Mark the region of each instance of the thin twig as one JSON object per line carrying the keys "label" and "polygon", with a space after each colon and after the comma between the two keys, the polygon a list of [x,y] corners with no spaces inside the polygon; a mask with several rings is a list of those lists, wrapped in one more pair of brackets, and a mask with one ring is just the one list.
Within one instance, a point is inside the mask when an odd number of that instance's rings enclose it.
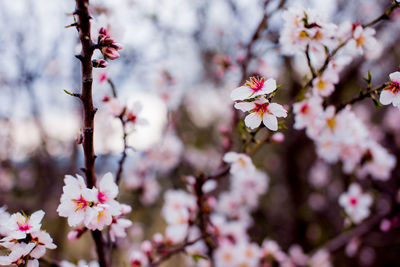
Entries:
{"label": "thin twig", "polygon": [[336,112],[338,112],[344,108],[348,105],[353,104],[370,96],[374,93],[378,94],[377,93],[382,90],[386,87],[386,84],[383,84],[376,87],[362,92],[357,96],[346,102],[341,104],[337,107]]}

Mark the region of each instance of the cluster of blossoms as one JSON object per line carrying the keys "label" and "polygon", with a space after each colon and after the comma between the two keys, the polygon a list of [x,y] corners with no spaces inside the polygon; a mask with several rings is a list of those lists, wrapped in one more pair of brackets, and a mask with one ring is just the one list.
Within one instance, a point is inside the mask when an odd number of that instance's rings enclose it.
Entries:
{"label": "cluster of blossoms", "polygon": [[122,46],[119,43],[115,42],[113,38],[108,34],[106,29],[102,27],[99,31],[98,38],[98,45],[104,57],[105,57],[112,60],[116,59],[120,57],[118,50],[122,50]]}
{"label": "cluster of blossoms", "polygon": [[282,53],[289,54],[304,53],[308,49],[310,53],[324,56],[325,51],[325,47],[332,47],[335,43],[335,38],[338,26],[332,23],[328,23],[318,14],[314,10],[306,9],[298,6],[294,6],[283,12],[284,26],[281,31],[280,38],[280,42],[282,46]]}
{"label": "cluster of blossoms", "polygon": [[245,112],[249,112],[244,121],[246,126],[252,129],[254,129],[260,126],[261,122],[269,129],[273,131],[278,131],[278,122],[277,117],[287,117],[287,111],[280,105],[276,103],[272,103],[268,100],[267,95],[272,93],[277,89],[275,80],[271,78],[265,81],[265,78],[258,79],[252,76],[249,81],[246,82],[244,86],[238,87],[231,92],[231,97],[233,101],[237,101],[234,106],[235,108]]}
{"label": "cluster of blossoms", "polygon": [[164,175],[172,171],[180,162],[184,149],[182,141],[173,133],[168,130],[162,139],[162,140],[144,152],[136,153],[136,157],[134,160],[134,164],[131,164],[124,177],[123,182],[126,187],[133,190],[137,190],[140,194],[140,199],[143,205],[148,205],[152,204],[159,198],[160,187],[156,177],[160,175]]}
{"label": "cluster of blossoms", "polygon": [[294,104],[293,110],[295,114],[295,120],[294,129],[306,129],[307,134],[316,144],[318,156],[330,163],[334,163],[341,159],[343,166],[343,172],[348,173],[354,172],[361,178],[370,175],[375,179],[386,180],[390,178],[391,172],[395,165],[396,161],[395,157],[375,141],[366,126],[358,116],[348,107],[336,113],[335,107],[331,106],[324,108],[322,104],[323,100],[316,96],[314,96]]}
{"label": "cluster of blossoms", "polygon": [[331,266],[329,254],[323,251],[319,251],[311,256],[306,255],[299,246],[295,245],[289,249],[289,253],[285,253],[276,242],[267,238],[264,240],[261,246],[250,241],[246,231],[253,224],[250,213],[258,204],[259,197],[267,191],[269,179],[267,174],[256,169],[250,157],[245,154],[241,154],[233,152],[228,152],[224,157],[224,161],[230,164],[231,184],[230,190],[221,194],[217,201],[215,211],[211,216],[211,221],[213,226],[211,230],[217,238],[218,246],[214,253],[214,257],[216,266],[270,266],[277,264],[290,267],[295,266]]}
{"label": "cluster of blossoms", "polygon": [[[377,179],[388,180],[391,172],[395,165],[396,159],[374,140],[365,125],[355,113],[348,107],[337,112],[334,106],[323,107],[324,98],[332,94],[335,89],[334,84],[339,81],[339,74],[343,67],[351,61],[351,57],[373,50],[377,50],[378,45],[374,37],[375,31],[368,28],[364,29],[361,25],[357,24],[344,23],[339,26],[324,21],[312,10],[305,10],[301,8],[291,8],[283,13],[285,23],[281,35],[281,43],[283,52],[291,52],[307,54],[311,57],[310,67],[312,71],[312,65],[322,67],[315,74],[315,78],[311,79],[312,90],[305,94],[305,99],[292,105],[295,116],[294,129],[305,129],[307,134],[316,143],[318,156],[330,163],[334,163],[341,160],[343,164],[343,170],[347,173],[356,172],[359,177],[370,175]],[[387,92],[397,87],[392,81],[382,97],[385,103],[389,103],[391,99]],[[336,51],[325,61],[326,51]],[[315,62],[314,58],[324,59],[319,62]]]}
{"label": "cluster of blossoms", "polygon": [[358,184],[354,183],[349,186],[348,191],[341,194],[339,198],[339,204],[344,208],[346,213],[351,221],[356,224],[360,223],[363,220],[368,217],[370,213],[369,209],[372,203],[372,197],[368,194],[363,194],[361,187]]}
{"label": "cluster of blossoms", "polygon": [[[291,7],[282,14],[285,22],[281,34],[280,41],[282,52],[289,55],[307,55],[310,65],[322,70],[314,72],[315,77],[312,81],[312,87],[313,95],[324,97],[331,95],[335,91],[335,86],[339,81],[339,74],[343,67],[351,62],[352,57],[363,55],[370,57],[374,57],[378,56],[381,50],[380,45],[375,38],[375,30],[368,28],[363,28],[361,24],[345,22],[340,25],[336,25],[332,23],[327,23],[316,11],[299,7]],[[326,52],[331,53],[330,60],[326,66]]]}
{"label": "cluster of blossoms", "polygon": [[44,211],[40,210],[35,212],[30,216],[28,216],[19,212],[11,215],[6,212],[4,208],[0,208],[0,235],[3,237],[0,241],[0,246],[9,252],[9,254],[5,256],[0,256],[0,265],[12,265],[34,267],[38,267],[39,265],[38,259],[42,257],[46,253],[46,249],[55,249],[56,246],[49,234],[41,229],[41,221],[45,214]]}
{"label": "cluster of blossoms", "polygon": [[[90,230],[102,230],[106,226],[110,226],[110,236],[113,241],[117,237],[126,237],[125,229],[131,226],[132,222],[121,217],[131,211],[131,207],[125,204],[121,204],[115,200],[118,194],[118,187],[115,183],[111,173],[106,173],[98,183],[98,187],[89,188],[88,189],[82,176],[78,175],[75,177],[70,175],[66,175],[64,181],[63,193],[61,197],[61,202],[57,209],[59,216],[68,218],[68,224],[72,227],[83,225]],[[69,239],[74,240],[80,236],[82,229],[75,229],[69,235]]]}

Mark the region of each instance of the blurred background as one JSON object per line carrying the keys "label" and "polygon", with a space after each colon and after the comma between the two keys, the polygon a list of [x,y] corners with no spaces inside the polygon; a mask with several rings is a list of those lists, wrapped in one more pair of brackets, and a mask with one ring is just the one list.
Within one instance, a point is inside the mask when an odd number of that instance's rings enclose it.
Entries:
{"label": "blurred background", "polygon": [[[223,128],[230,128],[233,104],[229,95],[242,79],[253,74],[276,79],[281,88],[276,98],[277,103],[291,104],[301,87],[308,69],[303,57],[285,57],[280,53],[279,34],[282,27],[282,10],[296,4],[317,9],[329,22],[340,23],[345,21],[366,23],[377,17],[392,3],[388,0],[268,1],[268,24],[252,47],[252,57],[245,70],[240,63],[250,40],[264,14],[263,2],[256,0],[113,0],[92,0],[91,7],[93,33],[97,33],[100,27],[109,27],[110,33],[123,47],[119,59],[112,61],[106,69],[94,69],[94,99],[98,112],[95,119],[95,134],[96,170],[99,176],[109,171],[115,173],[123,149],[122,128],[119,120],[110,115],[102,98],[112,94],[109,79],[115,86],[120,102],[129,107],[142,106],[138,117],[146,121],[129,128],[128,155],[124,168],[120,200],[134,207],[130,217],[134,223],[126,239],[117,244],[124,249],[116,255],[116,266],[123,266],[129,249],[142,240],[164,230],[165,224],[160,214],[164,191],[171,188],[184,188],[182,177],[199,171],[210,173],[219,166],[223,152]],[[65,94],[64,89],[75,93],[80,90],[80,63],[74,56],[80,51],[76,28],[64,28],[73,22],[74,0],[21,0],[17,1],[0,1],[0,169],[0,205],[7,206],[9,212],[24,211],[29,214],[38,209],[45,210],[44,228],[52,235],[59,248],[47,252],[49,258],[73,260],[95,258],[89,234],[71,244],[65,237],[70,230],[65,219],[58,217],[56,211],[62,191],[64,174],[79,174],[83,165],[82,148],[76,141],[81,129],[81,106],[78,100]],[[252,241],[261,242],[267,236],[277,241],[285,249],[297,242],[307,253],[343,231],[343,214],[337,202],[338,195],[347,188],[351,178],[343,174],[340,164],[329,165],[317,159],[313,143],[303,132],[292,130],[293,116],[286,118],[285,143],[264,145],[253,157],[256,166],[270,176],[268,192],[261,197],[259,207],[251,213],[255,221],[249,231]],[[382,50],[379,56],[373,59],[357,58],[341,73],[341,80],[329,103],[340,103],[356,95],[364,83],[361,78],[371,71],[374,85],[385,82],[388,74],[396,70],[400,61],[400,12],[394,12],[390,21],[375,25]],[[396,229],[387,234],[376,228],[366,235],[356,253],[350,257],[344,248],[333,254],[334,266],[400,266],[400,231]],[[400,111],[394,107],[377,110],[370,99],[353,106],[355,111],[372,130],[375,138],[400,160]],[[374,209],[389,204],[384,195],[392,196],[397,193],[400,171],[397,166],[390,182],[374,182],[380,193]],[[234,137],[233,151],[241,148],[241,139],[239,135]],[[182,264],[178,255],[164,266]],[[268,130],[264,129],[258,133],[261,137]],[[366,185],[373,182],[364,179]]]}

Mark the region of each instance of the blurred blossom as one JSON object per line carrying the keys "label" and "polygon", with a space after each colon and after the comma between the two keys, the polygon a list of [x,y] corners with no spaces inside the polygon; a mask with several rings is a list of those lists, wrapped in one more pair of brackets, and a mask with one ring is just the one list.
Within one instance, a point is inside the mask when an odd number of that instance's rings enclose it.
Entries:
{"label": "blurred blossom", "polygon": [[328,184],[331,178],[331,171],[328,164],[327,164],[322,161],[316,161],[312,167],[309,174],[309,182],[316,188],[322,188]]}

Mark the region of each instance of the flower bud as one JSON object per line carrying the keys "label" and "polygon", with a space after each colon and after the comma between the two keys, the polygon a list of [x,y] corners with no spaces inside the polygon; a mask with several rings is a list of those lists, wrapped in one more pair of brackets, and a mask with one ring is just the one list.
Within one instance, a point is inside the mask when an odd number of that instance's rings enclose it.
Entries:
{"label": "flower bud", "polygon": [[272,141],[278,143],[282,143],[285,139],[285,137],[283,133],[279,132],[278,132],[274,134],[273,134],[271,138]]}
{"label": "flower bud", "polygon": [[92,60],[92,64],[94,68],[106,68],[108,65],[107,61],[102,59],[94,59],[96,60]]}
{"label": "flower bud", "polygon": [[100,49],[102,50],[101,51],[104,56],[112,60],[116,59],[120,57],[118,51],[117,53],[117,49],[112,47],[104,47]]}
{"label": "flower bud", "polygon": [[150,241],[148,240],[146,240],[142,242],[141,246],[141,250],[148,255],[152,253],[153,249],[153,247]]}
{"label": "flower bud", "polygon": [[155,244],[158,245],[162,244],[164,239],[162,234],[161,233],[157,233],[155,234],[154,234],[152,239]]}

